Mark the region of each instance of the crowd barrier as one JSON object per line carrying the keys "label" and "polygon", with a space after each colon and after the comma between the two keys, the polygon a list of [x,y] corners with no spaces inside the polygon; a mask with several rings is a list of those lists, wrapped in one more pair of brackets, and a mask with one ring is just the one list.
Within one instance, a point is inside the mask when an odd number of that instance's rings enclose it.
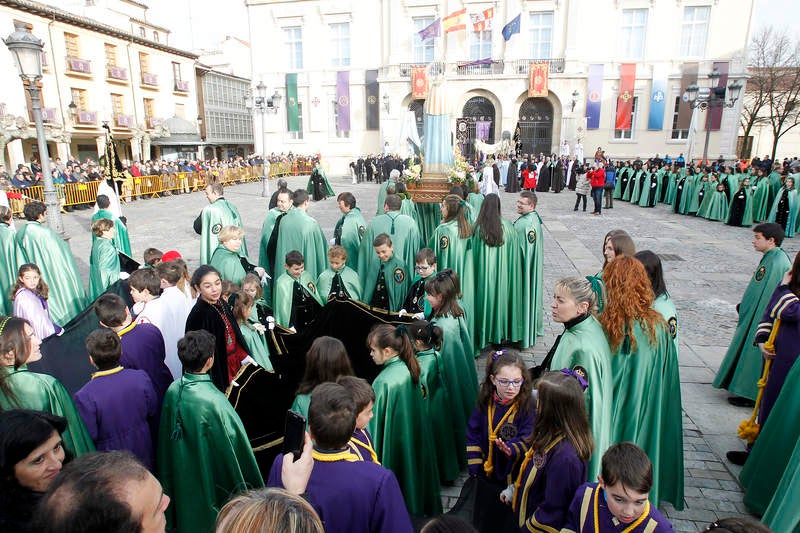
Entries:
{"label": "crowd barrier", "polygon": [[[218,182],[225,186],[257,181],[263,176],[263,165],[246,167],[225,168],[168,174],[128,177],[122,184],[121,201],[129,201],[134,197],[155,198],[176,193],[187,193],[203,190],[208,183]],[[92,181],[55,185],[61,207],[93,204],[96,198],[99,181]],[[13,187],[7,191],[12,214],[21,215],[25,204],[34,201],[44,201],[43,185],[36,185],[22,189]],[[308,162],[274,163],[270,165],[270,178],[275,179],[283,176],[309,174],[313,168],[313,164]]]}

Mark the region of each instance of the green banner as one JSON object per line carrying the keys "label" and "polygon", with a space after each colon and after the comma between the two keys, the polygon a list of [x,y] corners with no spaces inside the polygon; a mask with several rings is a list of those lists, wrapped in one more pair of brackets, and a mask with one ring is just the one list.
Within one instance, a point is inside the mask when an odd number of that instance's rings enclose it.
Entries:
{"label": "green banner", "polygon": [[286,102],[288,131],[293,132],[299,131],[299,109],[297,97],[297,73],[286,73],[286,94],[287,104]]}

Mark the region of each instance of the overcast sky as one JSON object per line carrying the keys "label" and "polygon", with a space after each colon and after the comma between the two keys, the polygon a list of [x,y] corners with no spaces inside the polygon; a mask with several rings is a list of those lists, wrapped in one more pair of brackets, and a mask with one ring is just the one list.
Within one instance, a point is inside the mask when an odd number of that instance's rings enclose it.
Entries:
{"label": "overcast sky", "polygon": [[[247,11],[244,0],[151,0],[149,14],[152,21],[172,29],[171,44],[177,47],[188,49],[214,46],[228,35],[232,35],[248,41]],[[780,27],[785,27],[800,38],[800,0],[755,0],[753,31],[763,26],[771,24]],[[716,9],[725,9],[726,0],[722,0],[716,4]],[[223,17],[219,12],[222,8],[225,12]]]}

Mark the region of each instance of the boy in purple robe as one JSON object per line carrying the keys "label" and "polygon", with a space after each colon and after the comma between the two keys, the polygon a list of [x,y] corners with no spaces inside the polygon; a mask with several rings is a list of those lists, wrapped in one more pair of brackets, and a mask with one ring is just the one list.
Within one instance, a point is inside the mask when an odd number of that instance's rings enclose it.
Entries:
{"label": "boy in purple robe", "polygon": [[652,465],[647,455],[633,443],[623,442],[611,446],[604,455],[602,461],[602,473],[598,478],[599,483],[587,483],[579,487],[570,506],[566,523],[561,531],[563,533],[616,533],[623,531],[630,533],[670,533],[674,531],[671,524],[648,500],[652,482]]}
{"label": "boy in purple robe", "polygon": [[107,329],[98,329],[89,334],[86,340],[86,346],[91,362],[99,370],[92,374],[92,379],[74,395],[75,405],[98,451],[129,450],[153,472],[155,466],[153,437],[155,433],[160,405],[152,382],[144,371],[124,368],[120,365],[121,349],[120,339],[114,332]]}
{"label": "boy in purple robe", "polygon": [[362,378],[351,376],[341,376],[337,379],[337,383],[345,387],[352,396],[356,406],[357,415],[355,429],[348,443],[349,450],[361,460],[380,464],[374,446],[373,438],[366,427],[374,415],[373,410],[376,398],[374,390],[370,384]]}
{"label": "boy in purple robe", "polygon": [[121,340],[122,352],[120,363],[124,368],[138,369],[146,372],[155,388],[157,395],[159,413],[165,392],[174,379],[165,363],[165,350],[163,337],[159,329],[154,325],[145,323],[137,324],[133,322],[130,312],[122,298],[115,294],[102,294],[95,302],[94,307],[101,326],[105,327],[116,333]]}
{"label": "boy in purple robe", "polygon": [[[309,413],[309,432],[314,443],[313,456],[314,464],[306,489],[307,498],[322,520],[326,533],[411,533],[413,529],[397,479],[392,472],[377,464],[358,460],[348,448],[348,442],[353,433],[358,413],[353,398],[346,388],[339,384],[327,382],[319,385],[312,391]],[[280,475],[284,457],[279,455],[273,464],[267,485],[274,487],[283,487]]]}

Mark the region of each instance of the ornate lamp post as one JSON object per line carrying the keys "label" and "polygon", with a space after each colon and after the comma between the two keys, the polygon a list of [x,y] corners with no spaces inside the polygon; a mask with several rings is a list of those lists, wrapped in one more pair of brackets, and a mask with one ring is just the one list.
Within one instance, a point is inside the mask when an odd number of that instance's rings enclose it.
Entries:
{"label": "ornate lamp post", "polygon": [[262,183],[262,197],[270,197],[269,187],[268,162],[266,152],[267,148],[266,131],[266,115],[268,111],[277,114],[282,97],[276,90],[272,96],[267,97],[267,87],[261,80],[256,87],[256,95],[248,99],[248,107],[251,107],[261,115],[262,145],[262,155],[264,162],[264,174],[261,179]]}
{"label": "ornate lamp post", "polygon": [[66,236],[59,206],[58,197],[51,174],[50,162],[44,129],[41,109],[40,88],[39,84],[42,77],[41,55],[43,48],[43,42],[31,33],[29,24],[15,20],[14,25],[15,31],[3,41],[14,57],[23,85],[30,95],[31,105],[36,131],[44,184],[44,196],[47,209],[47,217],[48,225],[62,238]]}
{"label": "ornate lamp post", "polygon": [[[739,81],[735,81],[726,88],[717,86],[721,73],[715,69],[708,75],[710,87],[700,87],[694,84],[687,87],[686,94],[690,105],[692,109],[698,109],[704,111],[715,108],[732,108],[738,99],[743,86]],[[703,157],[703,161],[707,163],[710,135],[710,125],[707,121]]]}

